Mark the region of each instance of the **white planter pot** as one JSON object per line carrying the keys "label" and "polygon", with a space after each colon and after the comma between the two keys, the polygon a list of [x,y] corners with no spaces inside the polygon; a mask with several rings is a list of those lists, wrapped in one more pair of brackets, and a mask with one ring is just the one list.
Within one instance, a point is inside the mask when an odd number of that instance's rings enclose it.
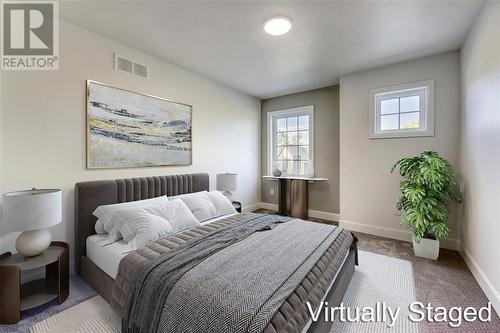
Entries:
{"label": "white planter pot", "polygon": [[435,240],[431,239],[423,238],[420,241],[420,243],[417,243],[413,237],[413,242],[414,254],[419,257],[422,257],[434,260],[438,260],[437,259],[439,255],[439,240]]}

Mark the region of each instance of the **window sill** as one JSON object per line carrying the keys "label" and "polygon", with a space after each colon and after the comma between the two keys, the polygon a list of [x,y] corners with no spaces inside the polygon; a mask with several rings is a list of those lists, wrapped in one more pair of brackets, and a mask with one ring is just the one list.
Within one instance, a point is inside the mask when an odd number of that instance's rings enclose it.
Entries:
{"label": "window sill", "polygon": [[433,131],[412,131],[404,132],[400,131],[397,131],[393,132],[389,132],[371,133],[370,135],[370,139],[381,139],[402,138],[423,137],[432,137],[435,135]]}

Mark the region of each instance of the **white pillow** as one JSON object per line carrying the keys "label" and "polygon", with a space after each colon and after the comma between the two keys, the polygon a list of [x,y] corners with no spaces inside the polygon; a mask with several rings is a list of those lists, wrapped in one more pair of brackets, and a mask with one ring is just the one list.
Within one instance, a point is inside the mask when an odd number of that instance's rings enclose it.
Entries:
{"label": "white pillow", "polygon": [[203,192],[199,192],[182,195],[177,196],[173,197],[169,197],[169,200],[180,199],[184,202],[189,209],[198,221],[201,222],[213,218],[217,216],[217,211],[209,196],[208,197],[208,192],[204,191]]}
{"label": "white pillow", "polygon": [[164,196],[148,199],[123,203],[106,205],[99,206],[93,213],[101,222],[103,226],[104,231],[110,233],[113,227],[114,227],[111,221],[114,214],[119,210],[123,210],[129,208],[137,208],[148,207],[157,204],[165,203],[168,199]]}
{"label": "white pillow", "polygon": [[108,233],[108,237],[105,244],[110,244],[116,242],[121,239],[122,239],[122,236],[118,229],[115,227]]}
{"label": "white pillow", "polygon": [[150,211],[148,208],[141,208],[139,209],[133,208],[117,211],[113,217],[116,221],[116,228],[123,237],[123,240],[128,243],[137,237],[156,239],[158,239],[172,233],[172,227],[168,221],[163,217]]}
{"label": "white pillow", "polygon": [[162,216],[171,224],[174,233],[177,233],[187,229],[195,227],[200,226],[200,223],[182,199],[175,199],[170,202],[168,209],[163,209]]}
{"label": "white pillow", "polygon": [[117,211],[113,218],[116,228],[123,237],[126,242],[134,242],[137,248],[143,247],[151,242],[169,235],[175,233],[194,227],[199,226],[200,224],[181,200],[174,200],[165,204],[137,209],[133,208]]}
{"label": "white pillow", "polygon": [[95,230],[97,234],[104,234],[105,232],[103,224],[101,220],[98,220],[95,225]]}
{"label": "white pillow", "polygon": [[236,209],[235,209],[230,200],[219,191],[211,191],[207,193],[209,194],[208,195],[215,207],[217,212],[217,217],[230,214],[237,213]]}
{"label": "white pillow", "polygon": [[205,190],[203,191],[194,192],[190,193],[184,194],[173,196],[168,196],[168,199],[171,200],[185,197],[192,196],[196,196],[205,193],[209,193]]}

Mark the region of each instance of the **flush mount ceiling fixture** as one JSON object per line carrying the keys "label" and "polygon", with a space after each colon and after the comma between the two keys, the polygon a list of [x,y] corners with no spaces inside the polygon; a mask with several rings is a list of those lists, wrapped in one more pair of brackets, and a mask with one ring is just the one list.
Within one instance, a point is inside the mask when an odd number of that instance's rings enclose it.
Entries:
{"label": "flush mount ceiling fixture", "polygon": [[284,16],[274,16],[269,18],[264,22],[263,27],[265,32],[269,34],[274,36],[278,36],[283,35],[290,31],[292,25],[292,21],[291,18]]}

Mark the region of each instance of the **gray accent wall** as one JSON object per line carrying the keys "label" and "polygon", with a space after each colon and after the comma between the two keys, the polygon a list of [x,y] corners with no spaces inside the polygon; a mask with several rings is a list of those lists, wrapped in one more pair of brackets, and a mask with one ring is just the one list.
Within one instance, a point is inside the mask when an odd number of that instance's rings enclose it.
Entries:
{"label": "gray accent wall", "polygon": [[[267,112],[309,105],[314,105],[314,162],[315,176],[328,177],[328,182],[310,184],[309,191],[309,209],[332,213],[339,213],[339,85],[267,99],[261,102],[262,140],[262,175],[267,175]],[[277,183],[272,181],[262,180],[261,193],[261,201],[265,203],[277,204]],[[274,194],[269,193],[274,188]]]}

